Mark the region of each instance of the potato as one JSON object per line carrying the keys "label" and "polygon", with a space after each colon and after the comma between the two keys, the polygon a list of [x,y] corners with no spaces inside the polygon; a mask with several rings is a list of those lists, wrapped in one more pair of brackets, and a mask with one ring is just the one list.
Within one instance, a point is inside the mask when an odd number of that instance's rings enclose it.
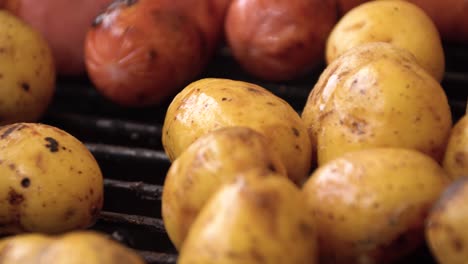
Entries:
{"label": "potato", "polygon": [[465,115],[456,123],[452,130],[446,150],[443,162],[443,167],[453,179],[463,176],[468,176],[468,116]]}
{"label": "potato", "polygon": [[257,168],[275,172],[281,175],[286,175],[286,171],[277,153],[273,152],[266,138],[252,129],[244,127],[226,127],[208,133],[200,137],[185,150],[172,164],[165,179],[162,200],[162,215],[167,232],[176,248],[180,248],[194,220],[212,194],[225,183],[229,182],[241,172]]}
{"label": "potato", "polygon": [[30,25],[42,35],[46,39],[52,50],[58,75],[81,75],[85,73],[84,54],[84,42],[86,33],[95,17],[108,5],[113,1],[111,0],[43,0],[39,1],[35,0],[5,0],[6,9],[19,17]]}
{"label": "potato", "polygon": [[199,0],[181,1],[163,0],[157,1],[147,0],[137,1],[116,1],[102,14],[98,16],[88,33],[85,42],[85,62],[89,76],[98,91],[111,101],[117,104],[128,107],[141,107],[159,104],[173,96],[198,75],[205,67],[214,52],[222,27],[220,19],[211,12],[209,8],[215,8],[213,0]]}
{"label": "potato", "polygon": [[312,158],[310,141],[305,125],[296,111],[285,101],[260,86],[250,83],[225,79],[207,78],[193,82],[182,90],[173,100],[168,108],[164,122],[162,140],[165,152],[173,162],[189,145],[202,135],[219,128],[231,126],[244,126],[252,128],[266,136],[273,150],[278,153],[288,173],[288,177],[296,183],[300,184],[309,173]]}
{"label": "potato", "polygon": [[18,18],[5,11],[0,10],[0,121],[0,125],[10,124],[17,122],[35,122],[40,119],[48,107],[51,101],[55,91],[55,71],[52,54],[47,43],[40,34]]}
{"label": "potato", "polygon": [[88,227],[95,222],[101,210],[103,201],[103,178],[99,167],[92,155],[84,145],[71,135],[60,129],[42,124],[30,123],[18,123],[2,127],[0,131],[0,191],[0,234],[14,234],[24,232],[56,233]]}
{"label": "potato", "polygon": [[375,148],[348,153],[318,168],[304,185],[303,192],[306,197],[307,207],[307,212],[315,217],[318,236],[318,246],[321,263],[390,263],[406,255],[424,242],[424,225],[425,217],[433,204],[437,199],[448,183],[448,178],[444,170],[433,160],[425,155],[413,150],[392,148]]}
{"label": "potato", "polygon": [[460,177],[445,190],[432,210],[429,215],[426,227],[426,237],[430,248],[438,263],[443,264],[460,264],[465,263],[468,258],[468,251],[465,244],[468,240],[468,233],[466,227],[466,220],[468,216],[468,177]]}
{"label": "potato", "polygon": [[381,0],[383,1],[372,1],[361,5],[348,12],[337,24],[331,33],[327,42],[326,53],[327,62],[330,63],[349,49],[368,42],[387,42],[409,51],[415,56],[419,64],[433,76],[436,80],[440,81],[443,79],[445,68],[445,60],[444,53],[440,37],[436,27],[428,15],[416,5],[403,1]]}
{"label": "potato", "polygon": [[221,188],[209,201],[195,221],[183,246],[178,259],[178,264],[257,264],[261,263],[276,264],[290,264],[317,263],[316,238],[316,230],[314,220],[310,215],[304,214],[304,200],[298,188],[285,178],[273,173],[266,175],[259,175],[258,170],[248,172],[240,176],[231,183]]}
{"label": "potato", "polygon": [[1,263],[30,264],[75,264],[79,263],[94,264],[143,264],[145,263],[140,256],[131,250],[108,238],[104,234],[93,231],[76,231],[57,236],[48,236],[36,233],[30,234],[26,234],[5,238],[0,241],[0,255]]}
{"label": "potato", "polygon": [[325,50],[325,42],[337,19],[334,0],[284,0],[280,1],[262,0],[234,0],[229,8],[225,23],[226,38],[235,58],[250,74],[263,79],[277,81],[291,80],[308,73],[319,66],[323,61]]}
{"label": "potato", "polygon": [[302,113],[302,117],[311,137],[312,145],[317,147],[318,165],[322,164],[347,152],[372,147],[399,147],[415,149],[427,154],[438,161],[442,160],[452,124],[450,107],[445,93],[440,84],[436,81],[416,63],[414,57],[408,52],[387,43],[368,43],[352,49],[327,67],[311,92]]}

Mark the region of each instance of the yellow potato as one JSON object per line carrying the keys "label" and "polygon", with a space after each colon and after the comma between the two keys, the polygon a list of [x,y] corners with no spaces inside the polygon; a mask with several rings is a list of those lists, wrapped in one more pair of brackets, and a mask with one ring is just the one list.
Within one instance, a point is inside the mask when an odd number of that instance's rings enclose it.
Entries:
{"label": "yellow potato", "polygon": [[41,35],[20,19],[5,11],[0,10],[0,125],[10,124],[17,122],[34,122],[39,120],[46,110],[52,99],[55,89],[55,70],[53,58],[51,51],[47,43]]}
{"label": "yellow potato", "polygon": [[326,53],[326,59],[329,64],[345,52],[350,49],[365,43],[374,42],[386,42],[391,43],[412,53],[416,58],[419,64],[433,76],[436,80],[442,81],[445,69],[445,57],[440,37],[436,27],[429,16],[422,9],[411,3],[403,1],[387,0],[381,1],[372,1],[356,7],[343,16],[332,31],[327,42]]}
{"label": "yellow potato", "polygon": [[451,113],[446,94],[440,84],[436,81],[416,63],[413,56],[408,52],[386,43],[368,43],[352,49],[327,67],[311,92],[303,111],[302,116],[311,136],[312,146],[317,146],[317,153],[319,165],[350,151],[374,147],[399,147],[415,149],[427,154],[438,161],[442,160],[452,124]]}
{"label": "yellow potato", "polygon": [[85,228],[94,223],[102,207],[103,199],[103,179],[100,169],[93,156],[83,144],[71,135],[57,128],[45,125],[32,123],[17,123],[0,128],[0,184],[0,234],[12,234],[26,232],[58,233],[74,229]]}
{"label": "yellow potato", "polygon": [[205,134],[193,143],[172,163],[165,180],[162,201],[162,215],[167,232],[176,248],[180,248],[192,223],[209,198],[224,184],[231,181],[240,173],[252,169],[257,168],[275,172],[281,175],[286,175],[285,169],[277,153],[272,151],[265,137],[252,129],[244,127],[226,127]]}
{"label": "yellow potato", "polygon": [[92,231],[77,231],[58,236],[47,236],[37,233],[20,235],[7,238],[0,240],[0,263],[11,264],[76,264],[80,263],[93,264],[144,264],[144,261],[133,251],[108,238],[102,234]]}
{"label": "yellow potato", "polygon": [[273,150],[279,154],[287,170],[288,177],[298,184],[302,183],[309,173],[312,161],[310,140],[305,126],[297,112],[285,101],[260,86],[246,82],[224,79],[208,78],[193,82],[181,91],[174,99],[168,108],[164,122],[162,140],[165,151],[171,160],[175,160],[192,142],[207,132],[223,127],[234,126],[242,126],[249,127],[263,134],[267,139]]}
{"label": "yellow potato", "polygon": [[468,258],[468,250],[467,246],[468,238],[468,231],[466,227],[466,219],[468,219],[468,177],[461,177],[449,186],[441,196],[429,215],[426,227],[426,235],[429,247],[439,264],[465,264]]}
{"label": "yellow potato", "polygon": [[237,178],[233,183],[224,186],[211,198],[194,223],[180,253],[178,264],[258,264],[262,263],[275,264],[317,264],[316,237],[316,230],[313,218],[303,212],[305,206],[303,198],[298,188],[285,178],[273,173],[266,175],[259,175],[258,170],[249,172]]}
{"label": "yellow potato", "polygon": [[377,148],[348,153],[322,166],[315,172],[304,186],[303,191],[306,197],[308,214],[315,216],[319,244],[318,244],[320,259],[322,264],[333,263],[392,263],[423,244],[424,240],[424,224],[425,218],[430,208],[448,183],[448,178],[444,171],[434,160],[419,152],[407,149]]}
{"label": "yellow potato", "polygon": [[468,176],[468,116],[464,115],[455,125],[452,130],[446,150],[443,162],[443,167],[453,179],[463,176]]}

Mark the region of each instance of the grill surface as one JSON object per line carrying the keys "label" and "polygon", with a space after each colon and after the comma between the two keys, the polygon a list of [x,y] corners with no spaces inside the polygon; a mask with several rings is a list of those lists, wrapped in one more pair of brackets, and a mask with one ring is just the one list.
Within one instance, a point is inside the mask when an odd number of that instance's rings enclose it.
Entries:
{"label": "grill surface", "polygon": [[[55,99],[48,112],[41,122],[56,126],[69,132],[85,143],[97,159],[105,177],[105,199],[104,210],[93,229],[103,231],[122,243],[137,250],[151,264],[162,264],[175,263],[177,254],[165,232],[160,213],[161,205],[162,184],[170,163],[162,148],[161,139],[162,124],[169,101],[157,107],[130,109],[119,107],[111,103],[98,94],[87,78],[74,78],[72,79],[60,79]],[[309,93],[324,67],[312,73],[306,78],[281,84],[264,82],[249,77],[232,59],[226,50],[220,50],[205,73],[198,77],[221,77],[249,81],[263,86],[290,103],[298,112],[302,110]],[[468,92],[468,46],[445,45],[447,62],[447,73],[442,85],[446,91],[452,110],[454,121],[456,121],[464,114]],[[403,263],[434,263],[429,256],[427,249],[423,248]]]}

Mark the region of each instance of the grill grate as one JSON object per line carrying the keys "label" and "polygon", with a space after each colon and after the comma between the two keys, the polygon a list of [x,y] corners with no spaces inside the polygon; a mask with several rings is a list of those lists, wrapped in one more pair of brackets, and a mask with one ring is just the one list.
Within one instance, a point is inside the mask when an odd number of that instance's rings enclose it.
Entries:
{"label": "grill grate", "polygon": [[[105,199],[104,210],[93,229],[103,231],[118,241],[137,250],[149,264],[175,264],[177,256],[176,252],[165,232],[160,212],[161,206],[162,185],[170,163],[162,148],[161,139],[162,124],[169,101],[158,106],[138,109],[128,109],[116,106],[98,94],[87,78],[68,78],[59,80],[55,99],[47,114],[41,122],[53,125],[65,130],[82,140],[98,160],[105,177]],[[264,82],[254,79],[241,70],[224,48],[215,58],[203,77],[221,77],[248,81],[261,85],[287,101],[299,112],[305,104],[308,95],[323,68],[302,79],[280,84]],[[464,46],[446,45],[447,70],[446,77],[442,84],[446,91],[455,121],[464,114],[468,95],[468,47]],[[426,249],[423,249],[406,263],[433,263]]]}

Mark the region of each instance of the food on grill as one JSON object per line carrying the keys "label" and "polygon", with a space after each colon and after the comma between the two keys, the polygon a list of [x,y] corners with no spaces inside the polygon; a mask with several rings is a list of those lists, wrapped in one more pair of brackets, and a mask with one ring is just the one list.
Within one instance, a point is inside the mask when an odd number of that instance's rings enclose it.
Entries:
{"label": "food on grill", "polygon": [[5,11],[0,11],[0,119],[0,125],[8,124],[18,122],[34,122],[40,119],[51,102],[55,89],[55,71],[52,54],[48,45],[39,33],[16,17]]}
{"label": "food on grill", "polygon": [[40,33],[48,42],[52,50],[58,74],[77,75],[85,73],[84,56],[83,52],[84,46],[85,35],[95,16],[107,6],[113,0],[39,0],[5,0],[6,9],[10,11],[25,21]]}
{"label": "food on grill", "polygon": [[443,78],[445,67],[444,53],[439,34],[434,24],[427,14],[415,5],[405,1],[381,0],[383,1],[373,1],[363,4],[347,13],[336,25],[330,35],[327,43],[326,54],[327,63],[330,63],[349,49],[365,43],[378,41],[387,42],[410,51],[416,58],[419,64],[430,73],[433,77],[439,81]]}
{"label": "food on grill", "polygon": [[[443,1],[439,0],[408,0],[421,8],[430,16],[440,32],[442,39],[448,42],[453,42],[468,43],[468,19],[466,19],[466,14],[468,11],[468,2],[465,0],[447,0]],[[367,0],[339,0],[339,10],[340,14],[344,14],[352,8],[360,4],[369,1]]]}
{"label": "food on grill", "polygon": [[254,0],[234,0],[229,8],[225,23],[226,37],[235,59],[250,73],[259,78],[276,81],[290,80],[306,74],[321,64],[324,60],[325,42],[337,19],[336,12],[336,4],[334,0],[284,0],[280,1]]}
{"label": "food on grill", "polygon": [[165,180],[162,201],[162,215],[168,234],[176,248],[180,248],[194,220],[209,198],[224,184],[233,180],[238,174],[255,168],[262,169],[268,172],[274,172],[286,176],[286,171],[277,153],[273,152],[268,141],[264,136],[250,128],[242,127],[227,127],[213,131],[202,136],[192,144],[172,163]]}
{"label": "food on grill", "polygon": [[438,161],[442,160],[452,124],[450,107],[445,93],[441,85],[416,63],[414,57],[408,52],[386,43],[369,43],[355,48],[351,50],[328,66],[311,92],[302,113],[302,117],[310,133],[312,146],[317,146],[318,165],[322,164],[343,154],[350,151],[373,147],[399,147],[415,149],[427,154]]}
{"label": "food on grill", "polygon": [[273,150],[279,154],[287,170],[288,177],[298,184],[302,183],[309,173],[312,161],[310,140],[305,125],[296,111],[285,101],[262,87],[251,83],[226,79],[208,78],[193,82],[181,91],[173,100],[167,110],[163,127],[162,142],[166,153],[172,162],[195,140],[210,131],[224,127],[235,126],[244,126],[252,128],[266,136]]}
{"label": "food on grill", "polygon": [[431,158],[417,151],[406,149],[374,148],[346,154],[324,165],[315,171],[304,186],[303,192],[306,197],[308,214],[315,217],[319,243],[318,246],[321,263],[391,263],[401,257],[406,255],[424,243],[424,225],[428,212],[448,183],[449,179],[444,170]]}
{"label": "food on grill", "polygon": [[102,207],[103,199],[103,180],[100,169],[93,156],[83,144],[70,134],[58,128],[36,123],[16,123],[0,128],[0,135],[0,198],[0,234],[14,234],[26,232],[57,233],[77,229],[86,228],[95,222]]}
{"label": "food on grill", "polygon": [[468,176],[468,115],[465,115],[456,123],[452,130],[446,150],[443,162],[443,167],[453,179],[458,178],[462,176]]}
{"label": "food on grill", "polygon": [[468,253],[466,249],[466,243],[468,240],[468,231],[466,228],[466,219],[468,219],[468,177],[462,177],[457,180],[447,188],[430,213],[428,217],[426,228],[426,237],[429,246],[438,263],[443,264],[465,263],[468,258]]}
{"label": "food on grill", "polygon": [[305,206],[303,197],[295,185],[285,178],[273,173],[265,175],[260,174],[256,171],[250,171],[239,177],[233,182],[221,188],[209,201],[195,221],[183,246],[178,260],[178,264],[257,264],[261,263],[278,264],[287,264],[317,263],[317,255],[316,228],[312,215],[303,213]]}
{"label": "food on grill", "polygon": [[143,259],[133,251],[112,240],[103,234],[93,231],[76,231],[56,236],[49,236],[36,233],[4,238],[0,241],[0,258],[2,263],[9,264],[74,264],[78,263],[95,264],[144,264]]}
{"label": "food on grill", "polygon": [[173,95],[202,71],[213,53],[221,33],[222,26],[221,17],[217,17],[211,12],[212,0],[198,0],[182,1],[162,0],[158,1],[150,0],[140,0],[138,1],[116,1],[102,14],[98,16],[88,33],[85,43],[85,58],[88,74],[98,90],[109,99],[120,105],[135,107],[157,104]]}

